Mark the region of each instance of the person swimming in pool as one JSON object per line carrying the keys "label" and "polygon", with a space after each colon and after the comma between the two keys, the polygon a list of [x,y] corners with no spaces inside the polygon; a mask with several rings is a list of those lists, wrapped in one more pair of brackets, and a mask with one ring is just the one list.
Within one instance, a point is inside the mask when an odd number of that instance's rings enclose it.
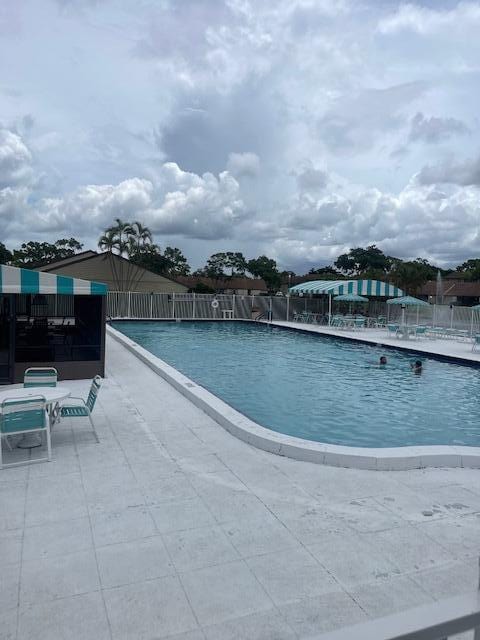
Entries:
{"label": "person swimming in pool", "polygon": [[418,360],[416,361],[410,365],[413,372],[417,374],[421,374],[423,369],[422,361]]}
{"label": "person swimming in pool", "polygon": [[386,366],[387,364],[387,360],[386,356],[381,356],[379,360],[379,366]]}

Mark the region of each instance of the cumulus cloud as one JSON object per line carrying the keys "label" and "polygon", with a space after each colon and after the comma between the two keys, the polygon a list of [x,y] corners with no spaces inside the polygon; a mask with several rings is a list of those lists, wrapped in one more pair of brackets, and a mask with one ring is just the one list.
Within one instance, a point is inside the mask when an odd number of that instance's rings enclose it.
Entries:
{"label": "cumulus cloud", "polygon": [[161,233],[167,233],[202,239],[218,239],[230,236],[234,228],[246,214],[244,203],[240,197],[239,184],[226,170],[217,177],[210,173],[206,173],[201,176],[183,171],[174,163],[165,163],[160,173],[159,191],[162,195],[157,201],[157,205],[150,208],[146,213],[146,220],[154,231]]}
{"label": "cumulus cloud", "polygon": [[227,167],[228,171],[235,176],[240,177],[244,176],[251,177],[257,176],[260,170],[260,160],[257,154],[250,152],[246,152],[242,153],[230,153],[228,158]]}
{"label": "cumulus cloud", "polygon": [[312,163],[306,163],[296,174],[297,185],[300,192],[307,192],[311,191],[315,192],[323,189],[328,184],[328,173],[321,169],[314,167]]}
{"label": "cumulus cloud", "polygon": [[32,174],[32,156],[29,150],[22,140],[20,136],[6,129],[0,129],[0,188],[9,187],[27,183],[31,180]]}
{"label": "cumulus cloud", "polygon": [[410,142],[421,141],[435,144],[446,140],[453,135],[464,134],[469,133],[469,128],[460,120],[451,117],[447,118],[435,117],[433,116],[429,118],[424,116],[420,111],[411,120],[411,127],[409,137]]}
{"label": "cumulus cloud", "polygon": [[458,6],[451,9],[442,7],[436,8],[423,7],[413,3],[401,4],[396,12],[381,19],[378,26],[378,31],[384,34],[392,34],[404,31],[410,31],[415,32],[421,35],[426,35],[439,30],[452,30],[459,21],[478,25],[480,22],[480,7],[477,2],[459,2]]}
{"label": "cumulus cloud", "polygon": [[464,186],[480,186],[480,155],[476,158],[463,161],[456,161],[451,159],[435,165],[428,165],[422,168],[417,177],[418,182],[423,185],[442,184],[452,184]]}
{"label": "cumulus cloud", "polygon": [[128,3],[95,0],[30,3],[26,12],[13,0],[0,4],[0,33],[16,37],[0,37],[0,57],[10,62],[3,68],[0,107],[5,128],[0,139],[0,216],[4,241],[15,243],[34,237],[73,234],[93,247],[100,231],[117,215],[143,220],[164,240],[189,248],[192,265],[201,266],[210,252],[240,249],[247,255],[276,251],[279,262],[328,259],[352,245],[376,242],[384,249],[402,256],[478,256],[480,244],[465,230],[476,226],[478,190],[478,83],[474,82],[480,68],[479,11],[477,2],[393,2],[333,0],[198,0]]}
{"label": "cumulus cloud", "polygon": [[403,126],[405,120],[404,109],[422,94],[426,89],[425,84],[420,82],[411,82],[388,87],[384,89],[365,89],[350,96],[343,96],[317,121],[317,129],[320,140],[332,151],[338,153],[351,153],[372,148],[380,135],[386,136]]}
{"label": "cumulus cloud", "polygon": [[18,228],[28,223],[29,230],[37,233],[62,232],[68,227],[72,232],[81,232],[86,228],[92,233],[97,233],[109,226],[114,218],[143,220],[155,232],[205,239],[229,237],[234,227],[248,214],[240,195],[239,182],[227,171],[221,172],[218,176],[208,173],[201,175],[184,171],[175,163],[164,163],[152,179],[130,178],[116,184],[84,185],[61,197],[50,197],[36,198],[35,207],[29,204],[29,197],[32,193],[32,185],[22,184],[32,174],[30,152],[20,137],[12,132],[4,130],[0,139],[0,167],[3,183],[0,190],[0,218]]}

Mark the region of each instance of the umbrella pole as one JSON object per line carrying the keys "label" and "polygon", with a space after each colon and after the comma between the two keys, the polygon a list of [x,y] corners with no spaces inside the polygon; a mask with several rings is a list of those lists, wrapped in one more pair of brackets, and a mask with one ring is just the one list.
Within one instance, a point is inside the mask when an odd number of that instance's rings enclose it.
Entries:
{"label": "umbrella pole", "polygon": [[328,322],[329,326],[331,325],[331,321],[332,307],[332,298],[330,293],[329,296],[329,311]]}
{"label": "umbrella pole", "polygon": [[405,324],[405,307],[406,306],[402,305],[402,318],[401,323],[403,327]]}
{"label": "umbrella pole", "polygon": [[473,329],[474,311],[472,307],[471,316],[470,334],[470,338],[474,337],[473,336]]}
{"label": "umbrella pole", "polygon": [[419,308],[417,305],[417,311],[416,322],[417,327],[419,323]]}

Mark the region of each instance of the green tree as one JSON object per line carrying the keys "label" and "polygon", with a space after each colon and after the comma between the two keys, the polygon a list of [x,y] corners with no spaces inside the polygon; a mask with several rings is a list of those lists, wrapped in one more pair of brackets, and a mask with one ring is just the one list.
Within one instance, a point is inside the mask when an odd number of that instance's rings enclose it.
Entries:
{"label": "green tree", "polygon": [[225,253],[217,253],[211,255],[208,259],[205,266],[202,271],[202,275],[206,276],[213,279],[222,279],[226,277],[226,274],[224,270],[226,267],[227,259]]}
{"label": "green tree", "polygon": [[264,255],[248,261],[248,271],[255,277],[262,278],[265,282],[269,291],[274,291],[278,290],[281,284],[281,275],[278,270],[276,261]]}
{"label": "green tree", "polygon": [[389,275],[389,279],[400,288],[404,290],[406,293],[414,295],[427,281],[435,279],[438,271],[438,268],[430,264],[427,260],[420,258],[410,261],[403,261],[398,259],[394,259],[394,264],[392,270]]}
{"label": "green tree", "polygon": [[[247,270],[247,261],[241,252],[219,252],[210,256],[204,268],[197,271],[195,275],[203,275],[215,279],[223,279],[240,275],[243,276]],[[226,272],[230,269],[230,273]]]}
{"label": "green tree", "polygon": [[76,254],[83,249],[83,245],[74,238],[68,239],[59,239],[54,243],[31,241],[22,244],[20,249],[13,251],[12,265],[25,268],[32,268],[57,260],[66,258]]}
{"label": "green tree", "polygon": [[0,242],[0,264],[7,264],[11,261],[13,256],[12,252],[10,252],[4,244]]}
{"label": "green tree", "polygon": [[469,259],[460,265],[456,267],[456,271],[463,275],[465,279],[472,280],[480,280],[480,259]]}
{"label": "green tree", "polygon": [[392,265],[392,259],[384,254],[376,245],[371,245],[365,248],[358,247],[350,249],[348,253],[340,255],[334,263],[334,267],[346,275],[352,276],[361,274],[372,277],[373,274],[383,274],[388,273]]}
{"label": "green tree", "polygon": [[225,252],[225,264],[226,268],[231,268],[231,277],[237,276],[239,275],[243,276],[248,268],[246,259],[241,252]]}
{"label": "green tree", "polygon": [[337,279],[342,277],[342,274],[338,271],[332,266],[321,267],[316,269],[314,268],[310,269],[309,275],[316,275],[320,276],[320,279],[330,280],[331,279]]}
{"label": "green tree", "polygon": [[188,275],[190,271],[190,267],[186,259],[181,250],[177,248],[167,247],[163,253],[156,244],[151,243],[141,246],[130,256],[130,260],[135,264],[160,275]]}
{"label": "green tree", "polygon": [[163,256],[168,264],[168,272],[173,275],[181,275],[185,276],[189,274],[191,269],[188,263],[187,259],[179,248],[167,246],[163,252]]}

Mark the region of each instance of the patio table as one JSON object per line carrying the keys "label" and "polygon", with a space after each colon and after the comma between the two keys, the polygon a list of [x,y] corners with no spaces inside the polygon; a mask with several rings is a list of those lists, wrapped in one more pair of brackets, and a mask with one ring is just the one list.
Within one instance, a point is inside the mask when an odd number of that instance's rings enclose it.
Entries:
{"label": "patio table", "polygon": [[[27,399],[30,397],[40,396],[44,397],[49,417],[49,427],[52,428],[53,424],[53,407],[60,401],[71,395],[71,390],[63,385],[58,385],[55,387],[33,387],[25,388],[20,385],[9,385],[4,387],[0,391],[0,413],[1,411],[1,405],[6,399],[15,400]],[[25,434],[17,444],[18,448],[33,448],[41,445],[41,442],[37,434]]]}

